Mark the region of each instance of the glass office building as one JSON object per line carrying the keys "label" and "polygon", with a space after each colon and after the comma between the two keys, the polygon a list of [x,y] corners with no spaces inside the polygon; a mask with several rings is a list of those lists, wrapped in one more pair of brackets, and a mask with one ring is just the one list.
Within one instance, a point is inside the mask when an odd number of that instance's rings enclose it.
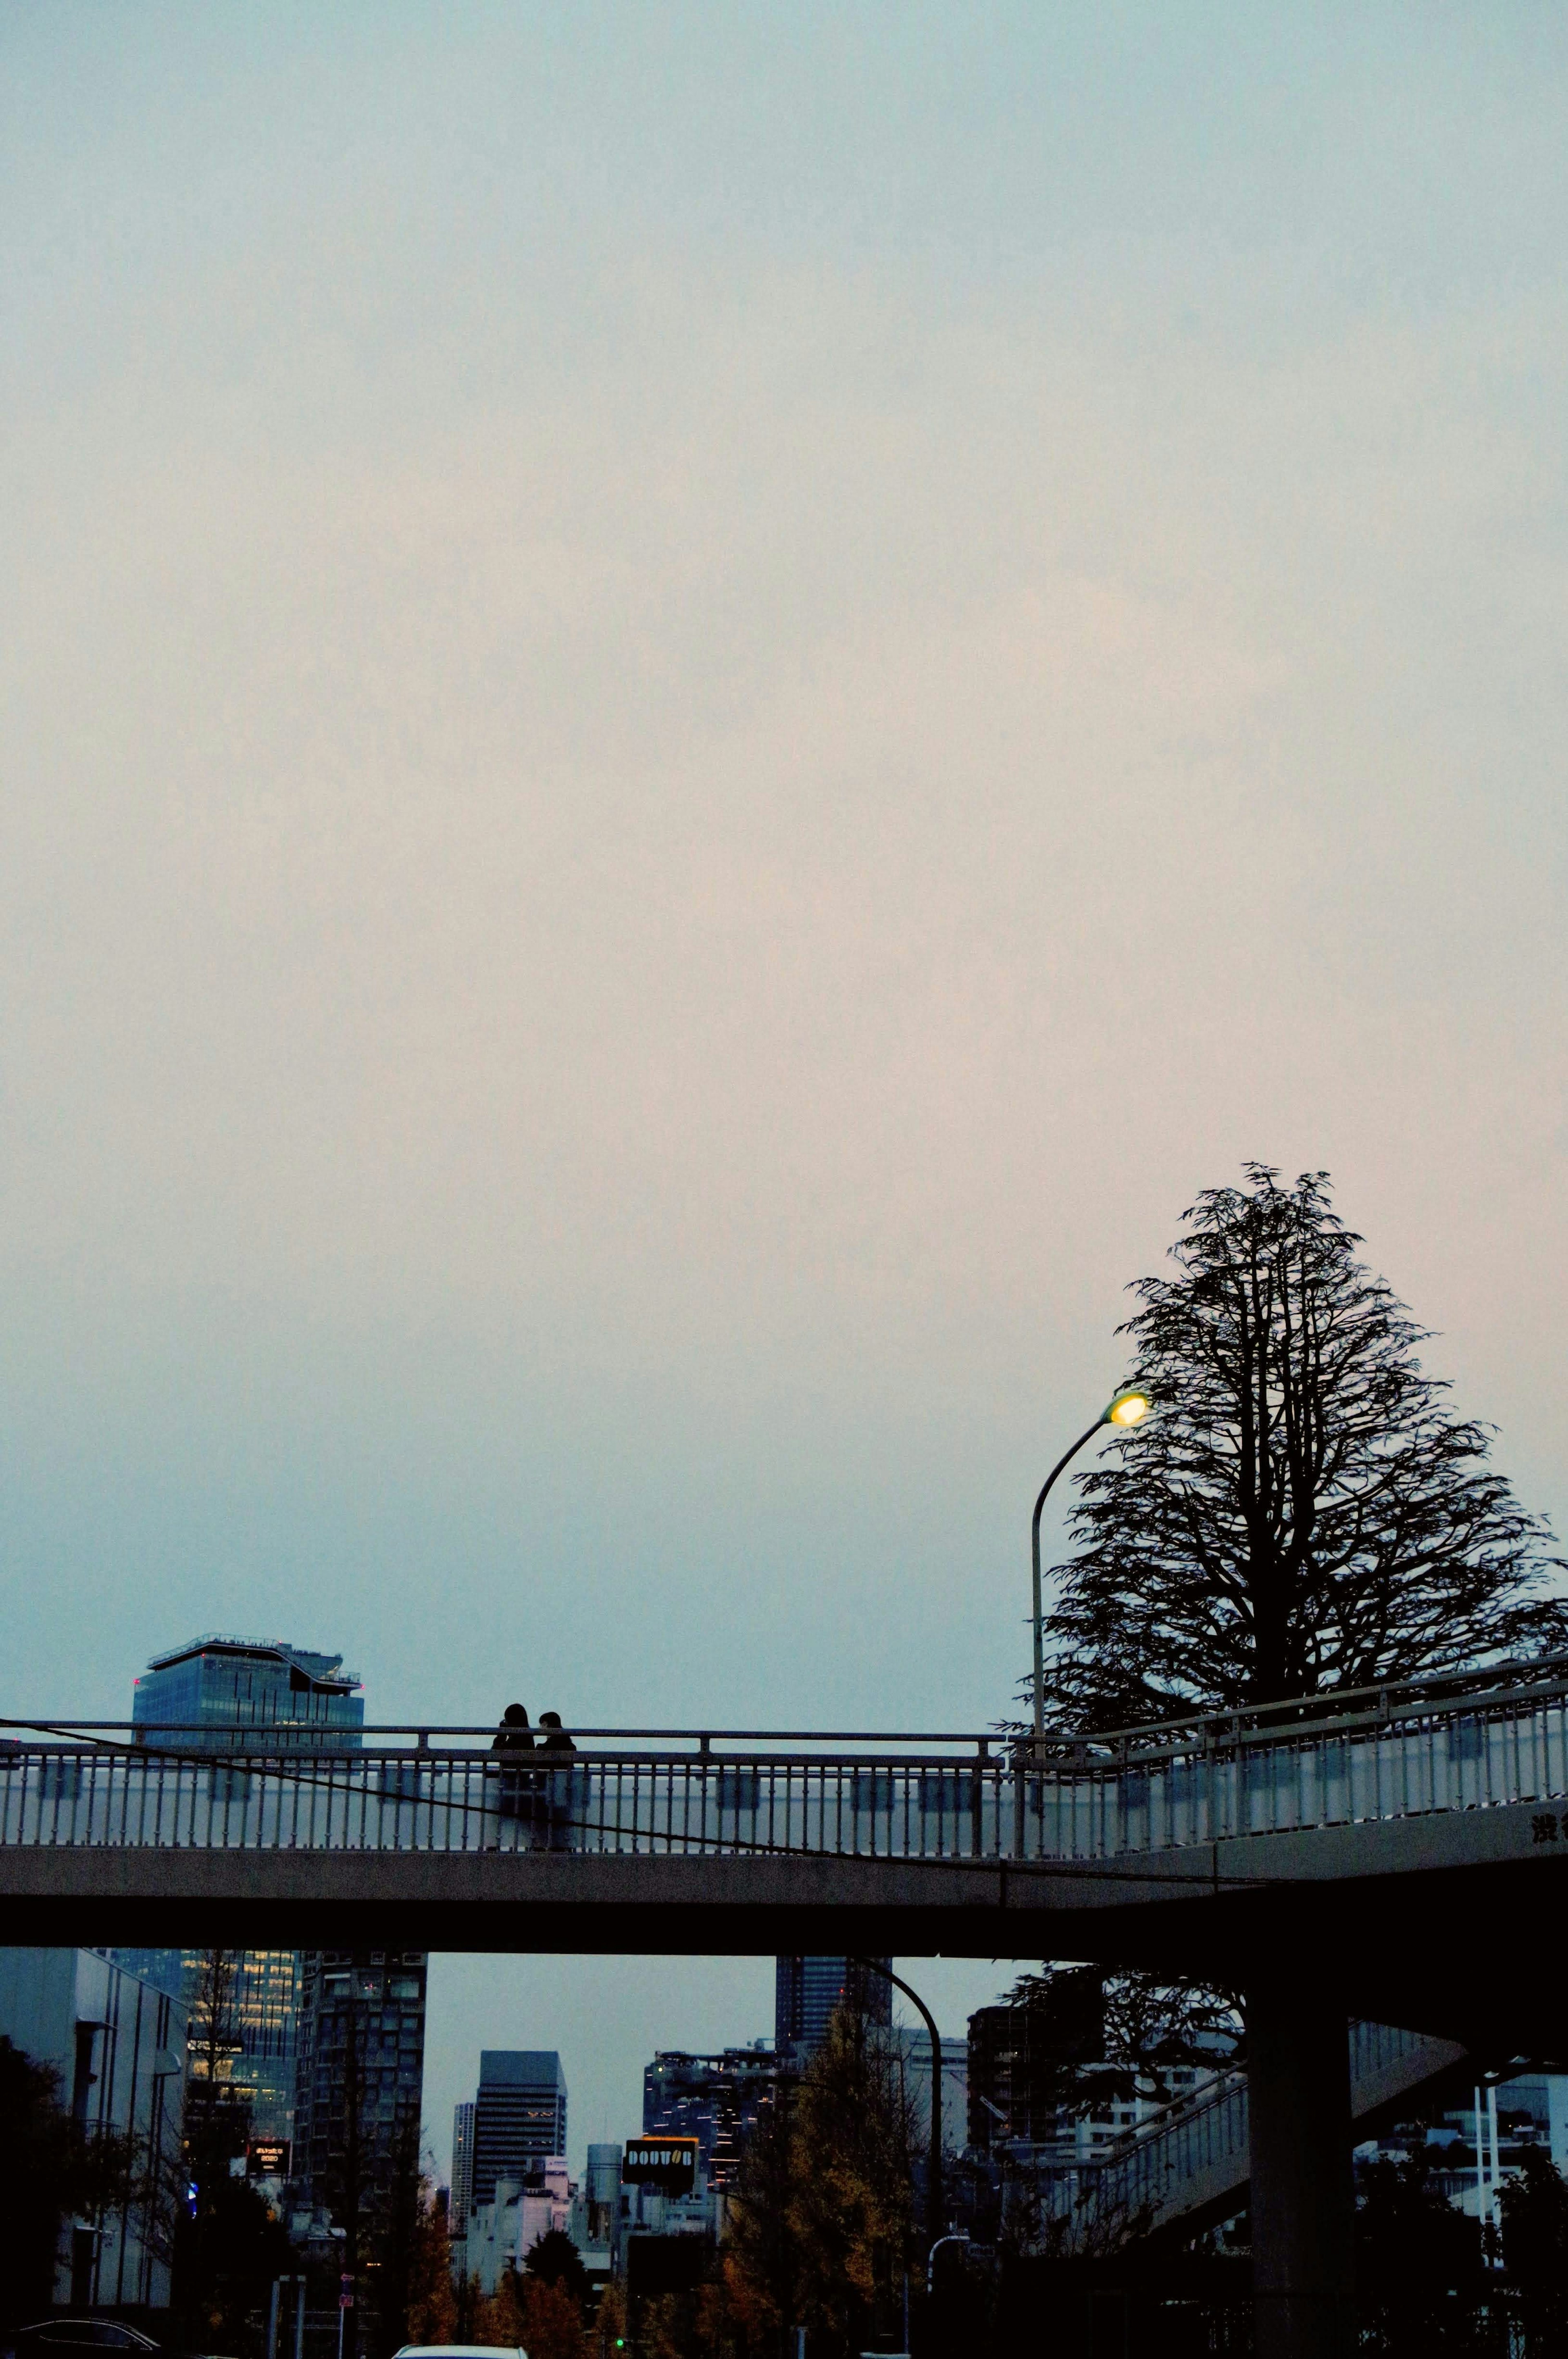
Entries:
{"label": "glass office building", "polygon": [[849,2006],[872,2024],[887,2027],[892,2021],[892,1989],[884,1974],[872,1971],[876,1965],[891,1966],[891,1960],[861,1962],[843,1957],[780,1957],[776,1959],[774,2049],[779,2060],[804,2063],[826,2039],[832,2018],[840,2006]]}
{"label": "glass office building", "polygon": [[109,1952],[116,1964],[178,2002],[190,2022],[192,2078],[204,2077],[211,2056],[220,2058],[219,2073],[231,2086],[254,2141],[292,2141],[296,2096],[297,2015],[300,1991],[300,1957],[292,1951],[231,1951],[118,1948]]}
{"label": "glass office building", "polygon": [[281,1642],[210,1635],[154,1658],[135,1685],[133,1716],[137,1742],[205,1750],[265,1744],[269,1749],[340,1749],[361,1745],[364,1705],[358,1679],[342,1671],[342,1656],[318,1653]]}
{"label": "glass office building", "polygon": [[475,2101],[471,2202],[476,2206],[493,2202],[498,2178],[525,2185],[538,2175],[546,2159],[566,2154],[568,2089],[558,2052],[481,2050],[480,2082]]}
{"label": "glass office building", "polygon": [[[207,1751],[263,1743],[270,1749],[355,1749],[362,1742],[363,1703],[358,1680],[341,1669],[343,1658],[280,1642],[208,1635],[154,1658],[134,1687],[133,1721],[139,1743]],[[218,1952],[202,1949],[123,1949],[112,1952],[117,1963],[180,2003],[191,2021],[192,2077],[204,2076],[213,2058],[254,2141],[294,2141],[303,1972],[301,1954],[288,1950]]]}

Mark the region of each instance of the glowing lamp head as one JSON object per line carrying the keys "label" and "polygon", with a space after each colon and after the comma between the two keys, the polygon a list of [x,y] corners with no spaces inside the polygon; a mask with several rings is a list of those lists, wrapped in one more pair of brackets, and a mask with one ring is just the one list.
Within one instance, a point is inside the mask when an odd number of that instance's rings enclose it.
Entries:
{"label": "glowing lamp head", "polygon": [[1121,1428],[1130,1428],[1138,1424],[1146,1417],[1152,1406],[1151,1396],[1141,1388],[1130,1388],[1119,1393],[1115,1397],[1106,1411],[1106,1421]]}

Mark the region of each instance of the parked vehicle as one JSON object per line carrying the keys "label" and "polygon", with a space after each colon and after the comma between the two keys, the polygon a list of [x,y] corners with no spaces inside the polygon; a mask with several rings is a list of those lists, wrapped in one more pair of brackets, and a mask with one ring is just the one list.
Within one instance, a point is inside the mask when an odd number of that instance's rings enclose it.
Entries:
{"label": "parked vehicle", "polygon": [[404,2345],[394,2359],[528,2359],[528,2354],[519,2346],[491,2346],[458,2343],[443,2345]]}
{"label": "parked vehicle", "polygon": [[159,2343],[140,2330],[112,2319],[53,2317],[20,2327],[0,2331],[0,2359],[45,2359],[45,2354],[98,2354],[102,2359],[118,2352],[124,2359],[187,2359],[187,2355]]}

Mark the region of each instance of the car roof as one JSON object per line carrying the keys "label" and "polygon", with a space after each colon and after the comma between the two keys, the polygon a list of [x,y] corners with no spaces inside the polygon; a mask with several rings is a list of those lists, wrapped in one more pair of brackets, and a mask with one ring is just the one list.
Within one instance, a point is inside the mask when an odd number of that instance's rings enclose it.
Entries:
{"label": "car roof", "polygon": [[13,2330],[16,2333],[31,2335],[48,2332],[65,2332],[88,2327],[97,2332],[109,2327],[143,2344],[150,2350],[158,2350],[158,2344],[142,2330],[129,2325],[124,2321],[101,2316],[81,2318],[52,2316]]}
{"label": "car roof", "polygon": [[77,2337],[105,2351],[115,2347],[112,2337],[124,2337],[121,2349],[139,2349],[148,2354],[157,2353],[161,2347],[141,2329],[129,2326],[123,2321],[103,2318],[56,2317],[36,2321],[12,2331],[6,2340],[69,2343]]}

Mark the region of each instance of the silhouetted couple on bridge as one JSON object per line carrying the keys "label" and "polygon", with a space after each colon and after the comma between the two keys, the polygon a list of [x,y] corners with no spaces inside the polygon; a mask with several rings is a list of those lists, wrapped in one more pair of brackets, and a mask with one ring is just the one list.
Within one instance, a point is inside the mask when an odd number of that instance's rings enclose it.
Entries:
{"label": "silhouetted couple on bridge", "polygon": [[[507,1705],[490,1749],[500,1756],[498,1808],[499,1818],[528,1826],[534,1847],[564,1848],[570,1823],[569,1772],[564,1757],[576,1753],[575,1742],[563,1726],[557,1712],[541,1713],[537,1739],[530,1725],[527,1712],[520,1702]],[[517,1756],[540,1754],[556,1756],[542,1767],[524,1768]]]}

